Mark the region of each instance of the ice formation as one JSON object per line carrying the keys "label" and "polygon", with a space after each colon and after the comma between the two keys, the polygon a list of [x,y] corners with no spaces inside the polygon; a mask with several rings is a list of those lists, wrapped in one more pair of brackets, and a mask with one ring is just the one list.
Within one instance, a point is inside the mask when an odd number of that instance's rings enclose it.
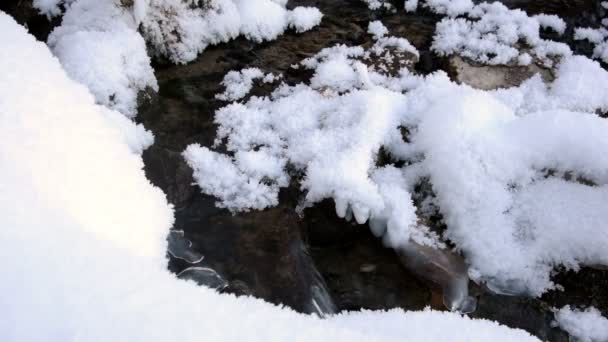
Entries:
{"label": "ice formation", "polygon": [[490,336],[499,342],[539,341],[525,331],[512,329],[487,320],[474,320],[455,314],[432,311],[408,312],[404,311],[348,313],[322,320],[252,298],[223,295],[189,281],[179,280],[166,269],[167,235],[173,222],[172,209],[159,189],[153,187],[145,177],[141,158],[134,148],[148,143],[133,123],[119,114],[96,104],[93,96],[81,85],[70,79],[45,45],[37,41],[11,18],[0,11],[0,137],[0,268],[2,272],[0,298],[3,314],[0,324],[0,340],[8,342],[43,341],[198,341],[202,339],[218,341],[392,341],[417,340],[484,341]]}
{"label": "ice formation", "polygon": [[[315,70],[309,84],[281,85],[268,97],[251,97],[248,101],[233,103],[217,111],[214,119],[218,126],[216,147],[225,144],[229,156],[194,144],[183,154],[195,171],[195,179],[203,191],[218,197],[218,205],[234,210],[261,209],[278,203],[278,190],[289,183],[291,169],[303,173],[300,186],[304,194],[302,206],[308,206],[327,198],[334,198],[338,217],[354,217],[358,223],[369,222],[370,228],[391,247],[399,248],[413,241],[423,246],[441,247],[444,238],[452,241],[470,264],[469,275],[499,292],[539,295],[555,286],[550,277],[555,266],[577,270],[581,265],[608,264],[608,235],[600,228],[608,219],[605,203],[608,199],[608,159],[603,155],[608,148],[608,122],[594,113],[608,108],[608,74],[599,64],[581,56],[565,57],[557,68],[555,81],[546,86],[537,75],[518,87],[493,91],[483,91],[452,83],[442,71],[425,77],[412,75],[405,62],[397,73],[379,66],[392,51],[380,42],[403,38],[387,37],[378,23],[372,23],[369,30],[377,39],[376,45],[368,50],[340,45],[323,50],[302,62],[302,66]],[[420,223],[410,195],[414,185],[425,177],[429,179],[436,197],[428,200],[443,213],[448,229],[441,238]],[[405,166],[378,165],[377,157],[381,150]],[[243,163],[243,153],[255,159],[256,163]],[[403,127],[410,132],[406,140],[401,136]]]}
{"label": "ice formation", "polygon": [[469,313],[474,311],[476,307],[476,298],[469,296],[468,287],[469,278],[467,273],[468,269],[462,257],[446,249],[440,249],[418,244],[414,242],[409,242],[396,249],[402,264],[409,270],[428,283],[433,288],[441,291],[445,307],[452,311],[457,311],[465,313]]}
{"label": "ice formation", "polygon": [[585,310],[572,309],[570,306],[566,306],[556,311],[555,316],[556,321],[559,326],[573,337],[575,341],[582,342],[599,342],[608,341],[608,319],[602,316],[600,312],[595,307],[590,307]]}
{"label": "ice formation", "polygon": [[180,230],[171,230],[168,235],[168,247],[167,249],[169,254],[173,257],[184,261],[190,264],[197,264],[204,260],[204,256],[197,252],[192,249],[192,242],[184,237],[184,231]]}

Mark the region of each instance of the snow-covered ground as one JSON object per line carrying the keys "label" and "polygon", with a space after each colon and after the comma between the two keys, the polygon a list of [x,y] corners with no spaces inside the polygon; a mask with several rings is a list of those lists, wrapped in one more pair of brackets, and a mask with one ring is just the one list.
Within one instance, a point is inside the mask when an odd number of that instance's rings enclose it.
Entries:
{"label": "snow-covered ground", "polygon": [[2,277],[0,284],[0,340],[5,341],[251,341],[486,341],[537,341],[527,333],[482,320],[472,320],[457,314],[428,311],[405,313],[401,311],[344,314],[325,320],[301,314],[248,297],[221,295],[209,289],[178,279],[166,269],[166,237],[173,222],[172,210],[161,191],[150,184],[142,171],[141,149],[151,143],[151,135],[116,112],[95,104],[95,99],[85,87],[68,78],[58,61],[43,43],[38,42],[11,18],[0,12],[0,120],[0,221],[0,266]]}

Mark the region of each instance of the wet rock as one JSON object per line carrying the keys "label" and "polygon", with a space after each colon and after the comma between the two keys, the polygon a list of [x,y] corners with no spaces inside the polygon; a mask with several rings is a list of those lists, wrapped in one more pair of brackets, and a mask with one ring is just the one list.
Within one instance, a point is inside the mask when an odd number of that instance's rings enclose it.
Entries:
{"label": "wet rock", "polygon": [[485,90],[492,90],[500,88],[507,88],[521,85],[523,82],[536,74],[540,74],[542,78],[545,82],[551,82],[554,78],[551,70],[532,64],[524,66],[514,65],[505,66],[501,65],[482,65],[457,56],[453,56],[448,59],[449,67],[448,71],[453,80],[459,83],[466,84],[474,88]]}
{"label": "wet rock", "polygon": [[604,316],[608,316],[608,297],[607,293],[608,285],[608,270],[602,269],[583,268],[577,272],[573,271],[561,272],[554,277],[554,281],[562,287],[562,289],[553,290],[543,295],[542,300],[546,302],[553,307],[560,308],[566,305],[572,305],[576,307],[586,307],[593,306],[600,310]]}
{"label": "wet rock", "polygon": [[553,313],[550,306],[543,302],[537,299],[509,296],[496,295],[478,287],[471,288],[471,294],[477,297],[477,310],[469,316],[493,320],[511,327],[523,329],[538,337],[543,341],[562,342],[569,342],[568,335],[558,328],[553,327],[552,323],[554,319]]}
{"label": "wet rock", "polygon": [[[350,231],[351,235],[344,242],[336,241],[330,244],[326,242],[317,245],[311,244],[311,250],[312,256],[319,270],[325,279],[338,311],[367,309],[374,310],[381,310],[393,308],[403,308],[407,310],[419,310],[429,305],[431,298],[431,292],[427,286],[403,268],[393,250],[385,248],[379,240],[373,236],[367,227],[363,226],[366,230],[359,232]],[[327,227],[332,231],[336,228]]]}

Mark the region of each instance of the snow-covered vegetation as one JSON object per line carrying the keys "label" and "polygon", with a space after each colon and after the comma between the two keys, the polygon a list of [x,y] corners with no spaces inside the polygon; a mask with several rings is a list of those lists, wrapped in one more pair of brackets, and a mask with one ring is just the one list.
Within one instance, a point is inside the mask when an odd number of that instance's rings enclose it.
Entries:
{"label": "snow-covered vegetation", "polygon": [[[335,46],[303,61],[302,65],[315,71],[309,85],[281,85],[268,97],[252,97],[247,102],[233,103],[216,112],[215,120],[218,125],[216,146],[224,144],[230,156],[193,144],[184,153],[202,190],[219,198],[218,205],[234,210],[262,209],[277,204],[279,188],[288,186],[292,168],[304,174],[299,184],[304,193],[302,207],[310,206],[329,197],[335,201],[337,216],[349,218],[352,214],[358,223],[369,222],[371,230],[393,248],[406,246],[410,240],[420,244],[440,247],[447,238],[462,251],[470,264],[469,276],[499,292],[539,295],[555,286],[550,277],[554,268],[560,266],[576,270],[582,265],[608,264],[608,236],[601,228],[608,216],[603,208],[608,198],[608,160],[603,156],[608,147],[608,122],[594,113],[608,108],[608,73],[596,63],[584,57],[566,57],[558,67],[556,81],[546,86],[537,75],[519,87],[494,91],[481,91],[451,82],[442,71],[425,77],[413,75],[405,66],[393,74],[369,60],[374,56],[386,56],[392,53],[383,43],[397,38],[381,36],[384,31],[374,22],[369,29],[379,40],[369,51],[359,47]],[[428,199],[444,216],[448,229],[441,238],[421,223],[411,195],[414,185],[428,177],[437,197]],[[405,166],[377,164],[382,150]],[[406,41],[391,45],[416,56]],[[404,127],[410,132],[406,140],[401,133]]]}
{"label": "snow-covered vegetation", "polygon": [[490,336],[495,341],[539,341],[527,333],[482,320],[473,320],[456,314],[430,311],[404,313],[400,310],[343,314],[325,320],[304,315],[251,298],[219,294],[213,290],[180,280],[166,270],[166,237],[173,223],[172,209],[161,191],[150,184],[142,171],[141,149],[151,144],[151,135],[116,112],[95,104],[95,99],[84,86],[70,79],[46,46],[32,37],[10,17],[0,13],[0,102],[0,202],[0,267],[2,271],[0,337],[1,341],[198,341],[202,339],[218,341],[398,341],[409,340],[460,341],[487,340]]}

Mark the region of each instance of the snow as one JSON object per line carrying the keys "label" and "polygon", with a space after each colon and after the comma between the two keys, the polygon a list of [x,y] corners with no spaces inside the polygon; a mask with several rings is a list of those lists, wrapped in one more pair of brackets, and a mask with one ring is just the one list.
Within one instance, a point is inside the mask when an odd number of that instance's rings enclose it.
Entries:
{"label": "snow", "polygon": [[597,29],[587,28],[576,28],[575,30],[574,39],[579,40],[587,40],[594,45],[593,57],[601,60],[608,64],[608,30],[602,27]]}
{"label": "snow", "polygon": [[[286,10],[286,1],[256,0],[209,0],[204,6],[192,5],[188,1],[174,0],[138,0],[133,2],[133,6],[127,7],[116,1],[71,0],[60,25],[49,35],[48,44],[71,78],[87,86],[95,96],[98,103],[119,111],[132,119],[137,113],[138,97],[149,91],[157,91],[158,87],[146,48],[146,43],[152,48],[150,54],[167,58],[174,63],[186,63],[192,61],[209,46],[234,39],[241,34],[250,39],[258,42],[275,39],[289,27],[300,33],[311,29],[320,23],[322,15],[318,9],[311,7],[297,7],[292,10]],[[50,16],[59,14],[58,1],[48,1],[36,3],[40,10]]]}
{"label": "snow", "polygon": [[[537,75],[518,87],[493,91],[483,91],[452,83],[442,71],[425,77],[412,75],[404,65],[397,73],[376,66],[378,56],[400,59],[383,42],[403,39],[387,36],[380,22],[371,22],[369,30],[377,39],[370,49],[340,45],[324,49],[315,56],[302,61],[301,66],[315,70],[309,84],[279,85],[269,97],[252,97],[246,102],[234,103],[217,111],[214,122],[219,125],[214,149],[191,145],[185,155],[203,192],[217,196],[219,205],[235,211],[265,208],[277,204],[279,189],[287,185],[291,174],[286,166],[304,175],[299,184],[304,196],[300,207],[311,206],[326,198],[334,199],[337,216],[365,223],[390,247],[402,248],[412,241],[421,245],[441,248],[448,239],[467,258],[471,279],[485,283],[496,292],[537,296],[555,287],[550,275],[557,266],[577,270],[584,265],[608,264],[608,235],[600,228],[608,219],[608,214],[603,208],[608,198],[608,159],[603,157],[608,147],[608,122],[594,113],[608,108],[608,74],[599,64],[581,56],[565,57],[557,68],[555,82],[546,86]],[[411,199],[414,186],[423,178],[429,178],[436,197],[425,199],[426,204],[440,209],[448,228],[444,235],[439,237],[422,224]],[[250,153],[273,164],[272,172],[261,167],[262,161],[243,168],[239,155],[243,153]],[[404,166],[377,165],[377,156],[382,150]],[[402,127],[409,129],[408,142],[402,138]],[[213,150],[221,147],[227,150],[231,157]],[[233,183],[221,174],[235,174]],[[256,191],[241,191],[246,185]],[[538,21],[531,24],[538,31]]]}
{"label": "snow", "polygon": [[231,101],[240,99],[246,96],[251,90],[253,86],[253,81],[257,79],[265,79],[266,77],[260,69],[256,68],[248,68],[240,71],[231,71],[226,74],[222,82],[222,83],[226,88],[224,92],[216,95],[216,98],[225,101]]}
{"label": "snow", "polygon": [[370,10],[380,10],[378,9],[391,10],[389,11],[395,10],[393,6],[390,2],[390,0],[363,0],[361,1],[365,2]]}
{"label": "snow", "polygon": [[585,342],[600,342],[608,340],[608,319],[602,316],[600,312],[595,307],[590,307],[585,310],[572,309],[570,306],[566,306],[556,311],[555,318],[559,326],[570,334],[576,341]]}
{"label": "snow", "polygon": [[[190,281],[179,280],[166,269],[167,236],[173,223],[173,212],[163,193],[145,178],[141,157],[133,149],[138,127],[119,113],[95,104],[94,98],[84,86],[70,79],[45,45],[38,42],[8,16],[0,12],[0,40],[4,48],[0,51],[0,135],[4,138],[0,148],[0,264],[3,276],[0,285],[0,302],[4,316],[0,323],[0,339],[7,342],[16,341],[199,341],[203,339],[218,341],[401,341],[405,340],[468,341],[483,341],[491,337],[497,341],[539,341],[524,331],[511,329],[486,320],[473,320],[456,314],[429,311],[406,313],[402,311],[347,313],[324,320],[305,315],[252,298],[221,294]],[[258,159],[242,157],[243,171],[258,165]],[[148,143],[147,138],[135,145],[142,147]]]}
{"label": "snow", "polygon": [[228,41],[242,35],[251,40],[258,42],[274,40],[288,28],[293,28],[299,33],[312,29],[320,23],[322,15],[318,9],[311,7],[297,7],[292,10],[286,10],[286,1],[258,0],[211,0],[205,7],[191,6],[186,2],[179,0],[150,0],[147,13],[142,22],[142,29],[144,37],[154,48],[155,53],[165,57],[174,63],[186,63],[193,60],[209,46]]}
{"label": "snow", "polygon": [[41,14],[46,15],[49,20],[57,16],[62,14],[62,8],[67,7],[76,0],[33,0],[32,4],[33,8],[38,9]]}
{"label": "snow", "polygon": [[290,28],[294,28],[297,33],[305,32],[312,29],[320,24],[323,16],[321,12],[317,8],[313,7],[306,7],[298,6],[288,13],[288,20]]}
{"label": "snow", "polygon": [[436,13],[446,15],[450,17],[454,17],[468,13],[473,9],[474,5],[472,0],[425,0],[425,6],[429,8]]}
{"label": "snow", "polygon": [[159,90],[146,50],[145,42],[137,31],[137,27],[130,12],[115,5],[112,1],[78,0],[69,7],[62,19],[62,24],[49,35],[48,44],[71,78],[87,86],[95,95],[97,103],[102,104],[133,118],[137,112],[137,98],[139,93],[146,90]]}
{"label": "snow", "polygon": [[[547,66],[553,65],[553,58],[569,57],[572,53],[566,44],[543,39],[539,36],[541,27],[550,28],[560,34],[565,31],[565,22],[556,16],[540,15],[531,17],[519,9],[511,10],[499,2],[489,3],[484,2],[471,8],[468,12],[468,18],[445,18],[437,24],[432,49],[441,56],[456,54],[478,62],[491,65],[512,63],[516,61],[521,64],[531,60],[523,54],[531,55]],[[529,46],[529,50],[523,50],[519,48],[520,42]]]}

